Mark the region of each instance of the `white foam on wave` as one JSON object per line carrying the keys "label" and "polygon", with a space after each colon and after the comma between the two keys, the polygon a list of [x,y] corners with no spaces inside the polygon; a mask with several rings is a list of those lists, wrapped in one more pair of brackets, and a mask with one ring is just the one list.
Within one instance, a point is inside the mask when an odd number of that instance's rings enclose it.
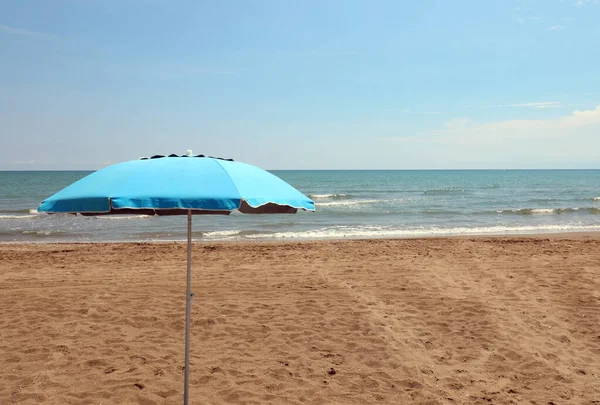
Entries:
{"label": "white foam on wave", "polygon": [[434,189],[426,190],[425,189],[424,194],[432,194],[451,193],[461,193],[465,191],[463,188],[455,187],[448,187],[446,188]]}
{"label": "white foam on wave", "polygon": [[48,236],[55,235],[61,235],[65,233],[66,232],[61,230],[45,229],[40,229],[36,230],[26,230],[22,232],[23,234],[28,235]]}
{"label": "white foam on wave", "polygon": [[531,214],[543,214],[541,215],[549,214],[553,214],[556,212],[555,209],[549,208],[542,208],[540,209],[532,209],[530,210]]}
{"label": "white foam on wave", "polygon": [[313,194],[309,195],[310,198],[315,199],[322,199],[339,198],[343,198],[348,196],[347,194],[339,193],[333,193],[331,194]]}
{"label": "white foam on wave", "polygon": [[397,203],[404,200],[396,199],[369,199],[367,200],[351,200],[341,201],[317,202],[316,205],[317,207],[330,206],[341,206],[352,207],[364,205],[377,204],[382,204]]}
{"label": "white foam on wave", "polygon": [[21,219],[34,218],[38,216],[36,215],[24,214],[26,215],[0,215],[0,220],[5,219],[9,219],[16,220]]}
{"label": "white foam on wave", "polygon": [[404,229],[374,226],[367,226],[353,227],[349,226],[327,227],[318,229],[301,231],[279,232],[267,234],[248,235],[244,238],[255,239],[349,239],[372,238],[402,238],[436,236],[483,235],[522,234],[528,234],[574,232],[591,232],[600,231],[600,225],[542,225],[540,226],[505,226],[440,228],[435,227],[411,228]]}
{"label": "white foam on wave", "polygon": [[316,204],[317,207],[330,206],[354,206],[370,204],[381,202],[385,202],[387,200],[356,200],[354,201],[336,201],[317,203]]}
{"label": "white foam on wave", "polygon": [[222,231],[213,231],[207,232],[202,235],[205,237],[214,238],[229,237],[233,237],[239,234],[241,232],[237,230],[224,230]]}
{"label": "white foam on wave", "polygon": [[529,215],[545,215],[564,214],[578,212],[586,212],[592,214],[596,214],[600,213],[600,209],[595,207],[564,207],[562,208],[531,208],[511,209],[497,210],[496,212],[499,214],[506,214]]}
{"label": "white foam on wave", "polygon": [[148,219],[154,217],[150,215],[101,215],[99,216],[94,216],[89,218],[92,218],[110,220],[125,220],[144,219]]}

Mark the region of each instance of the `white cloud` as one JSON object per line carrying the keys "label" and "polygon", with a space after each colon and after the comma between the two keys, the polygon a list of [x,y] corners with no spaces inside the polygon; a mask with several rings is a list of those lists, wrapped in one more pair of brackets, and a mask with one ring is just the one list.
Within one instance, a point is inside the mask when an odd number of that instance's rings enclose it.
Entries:
{"label": "white cloud", "polygon": [[567,28],[566,26],[562,25],[555,25],[557,26],[552,26],[547,28],[547,30],[553,31],[557,31],[566,30]]}
{"label": "white cloud", "polygon": [[[497,108],[518,107],[539,108],[537,109],[552,108],[560,107],[575,106],[572,104],[564,104],[558,101],[543,101],[541,102],[527,102],[523,103],[503,104],[497,104],[479,105],[478,108]],[[474,107],[471,105],[464,105],[465,108],[469,108]]]}
{"label": "white cloud", "polygon": [[410,156],[421,156],[422,161],[434,162],[443,168],[523,168],[600,167],[600,156],[597,152],[600,148],[600,105],[593,110],[575,111],[568,115],[550,119],[526,120],[510,120],[487,123],[477,123],[464,118],[454,119],[445,124],[445,128],[423,135],[408,137],[387,137],[386,141],[396,144],[396,148],[405,151]]}
{"label": "white cloud", "polygon": [[600,124],[600,105],[593,110],[581,111],[574,111],[571,116],[564,117],[559,120],[562,125],[577,127],[594,124]]}
{"label": "white cloud", "polygon": [[575,0],[575,4],[579,7],[582,7],[588,4],[600,4],[600,0]]}
{"label": "white cloud", "polygon": [[550,102],[536,102],[520,103],[508,105],[511,107],[529,107],[541,109],[548,108],[552,108],[559,107],[561,106],[561,102],[557,102],[554,101]]}
{"label": "white cloud", "polygon": [[[466,119],[455,119],[446,123],[446,128],[455,131],[460,128],[464,132],[481,133],[503,131],[502,137],[514,137],[514,136],[526,138],[546,134],[550,136],[569,136],[569,130],[571,130],[590,125],[600,124],[600,105],[593,110],[577,111],[573,111],[571,115],[551,119],[529,120],[511,120],[482,124],[472,123]],[[541,131],[539,135],[536,131]]]}
{"label": "white cloud", "polygon": [[57,37],[53,34],[45,33],[24,29],[0,24],[0,31],[13,35],[29,37],[49,39]]}

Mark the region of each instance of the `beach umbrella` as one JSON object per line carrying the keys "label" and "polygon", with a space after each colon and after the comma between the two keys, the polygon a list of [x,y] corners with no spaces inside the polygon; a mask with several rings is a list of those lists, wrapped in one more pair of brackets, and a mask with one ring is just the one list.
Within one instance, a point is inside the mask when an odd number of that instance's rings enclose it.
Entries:
{"label": "beach umbrella", "polygon": [[203,214],[220,214],[227,215],[236,210],[248,214],[270,214],[295,213],[300,209],[314,212],[314,202],[280,178],[255,166],[231,160],[198,155],[194,156],[189,150],[187,155],[154,156],[120,163],[103,168],[73,183],[42,202],[37,211],[51,213],[64,213],[88,215],[127,214],[170,215],[187,215],[187,267],[184,389],[184,405],[188,403],[190,326],[191,303],[194,295],[191,291],[191,239],[192,215]]}

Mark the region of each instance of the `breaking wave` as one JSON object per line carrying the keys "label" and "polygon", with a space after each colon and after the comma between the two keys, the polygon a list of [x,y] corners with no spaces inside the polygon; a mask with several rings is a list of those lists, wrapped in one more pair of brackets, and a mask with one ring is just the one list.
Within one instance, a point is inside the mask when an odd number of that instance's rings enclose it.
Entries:
{"label": "breaking wave", "polygon": [[146,219],[153,218],[153,216],[149,215],[100,215],[102,216],[97,216],[87,217],[89,218],[93,218],[105,220],[129,220],[142,219]]}
{"label": "breaking wave", "polygon": [[36,215],[0,215],[0,220],[17,220],[36,217]]}
{"label": "breaking wave", "polygon": [[424,194],[438,194],[457,193],[461,193],[465,192],[465,190],[461,188],[455,187],[447,187],[449,188],[435,189],[426,190],[425,189]]}
{"label": "breaking wave", "polygon": [[349,239],[372,238],[402,238],[444,236],[475,235],[531,234],[573,232],[595,232],[600,231],[600,225],[564,225],[557,224],[553,225],[527,226],[504,226],[443,228],[433,227],[411,228],[402,229],[398,228],[375,226],[340,226],[301,231],[278,232],[267,234],[246,235],[247,239]]}
{"label": "breaking wave", "polygon": [[352,197],[352,196],[348,194],[338,193],[335,193],[331,194],[314,194],[308,195],[308,197],[314,200],[315,199],[331,199],[335,200],[342,199],[347,199]]}
{"label": "breaking wave", "polygon": [[332,206],[355,206],[372,204],[384,202],[389,201],[387,200],[352,200],[350,201],[334,201],[328,202],[316,203],[317,207]]}
{"label": "breaking wave", "polygon": [[533,208],[511,209],[507,209],[495,211],[499,214],[529,215],[556,215],[572,213],[600,214],[600,208],[592,207],[578,207],[574,208]]}

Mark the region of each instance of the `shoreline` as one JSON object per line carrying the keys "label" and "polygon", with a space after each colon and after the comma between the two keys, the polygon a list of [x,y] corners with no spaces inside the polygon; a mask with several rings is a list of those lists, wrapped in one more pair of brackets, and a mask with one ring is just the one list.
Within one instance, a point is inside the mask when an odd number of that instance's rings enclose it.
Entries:
{"label": "shoreline", "polygon": [[[575,232],[537,233],[517,233],[495,234],[475,234],[416,236],[396,237],[382,236],[384,237],[358,237],[336,238],[296,238],[281,238],[231,239],[227,240],[223,239],[210,239],[204,240],[196,238],[192,240],[192,244],[258,244],[314,243],[329,242],[360,241],[368,241],[377,240],[384,241],[407,240],[456,239],[515,238],[531,239],[548,238],[556,239],[583,238],[600,238],[600,231],[573,231]],[[0,241],[0,245],[35,245],[42,244],[79,245],[88,244],[92,245],[103,244],[187,244],[187,240],[183,239],[177,240],[112,240],[104,241],[103,240],[93,241]]]}

